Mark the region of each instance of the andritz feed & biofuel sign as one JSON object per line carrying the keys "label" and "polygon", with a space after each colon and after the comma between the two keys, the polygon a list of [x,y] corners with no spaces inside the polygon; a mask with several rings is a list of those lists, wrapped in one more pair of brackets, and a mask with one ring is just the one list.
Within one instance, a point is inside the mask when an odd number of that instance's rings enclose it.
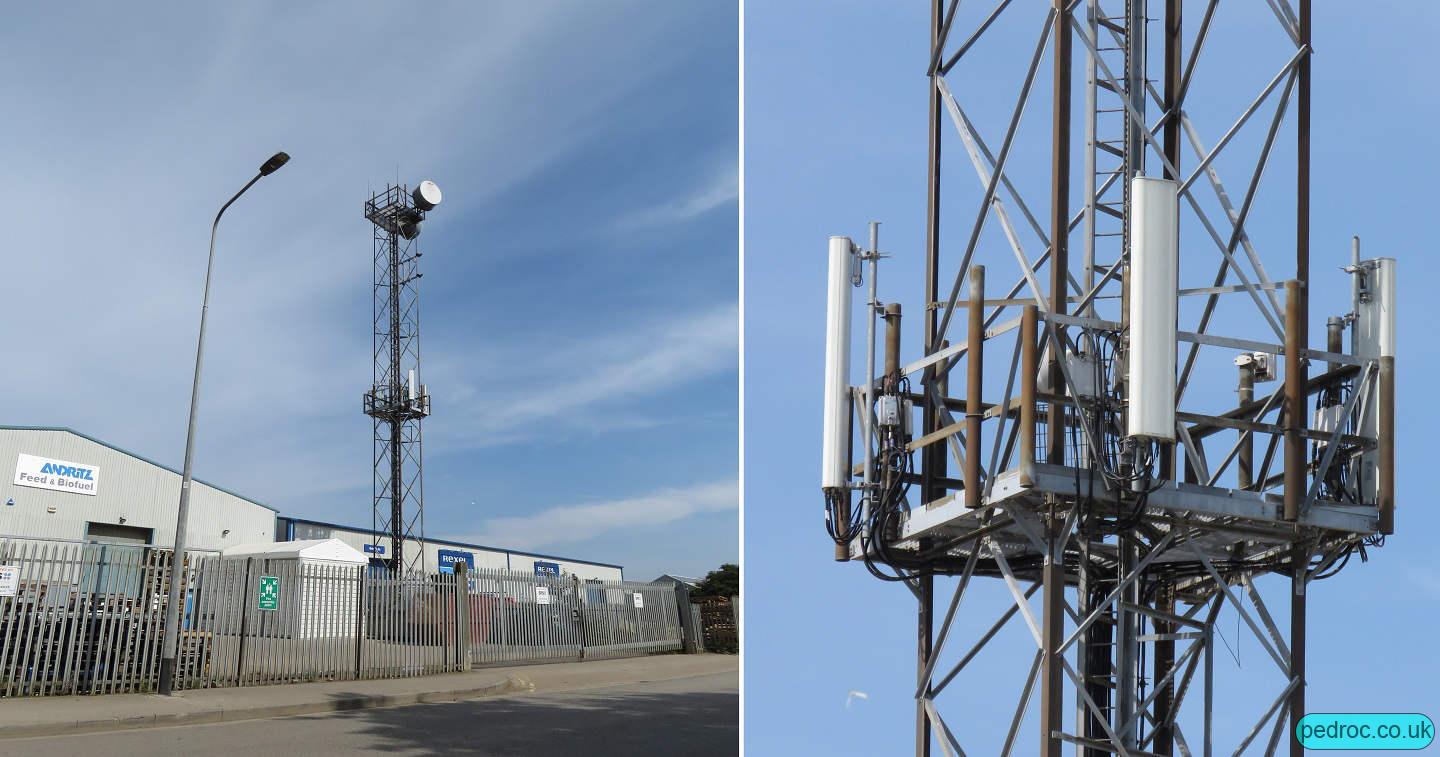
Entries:
{"label": "andritz feed & biofuel sign", "polygon": [[98,466],[35,456],[19,453],[15,475],[14,484],[23,486],[90,495],[94,497],[98,492],[98,484],[100,473]]}

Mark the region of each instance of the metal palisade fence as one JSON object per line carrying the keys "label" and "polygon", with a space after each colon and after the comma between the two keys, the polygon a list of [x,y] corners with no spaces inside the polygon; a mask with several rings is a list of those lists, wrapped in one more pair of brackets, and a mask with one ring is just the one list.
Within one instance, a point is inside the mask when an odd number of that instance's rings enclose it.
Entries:
{"label": "metal palisade fence", "polygon": [[474,664],[601,658],[680,650],[682,635],[674,590],[670,586],[625,582],[578,581],[568,577],[545,577],[502,571],[476,571],[469,573],[471,648]]}
{"label": "metal palisade fence", "polygon": [[0,696],[153,691],[157,682],[160,648],[156,641],[163,627],[163,603],[156,591],[168,577],[169,555],[165,552],[107,546],[0,541],[0,677]]}
{"label": "metal palisade fence", "polygon": [[[369,566],[259,557],[235,558],[189,553],[182,576],[185,586],[176,689],[414,676],[469,669],[473,666],[602,658],[681,650],[682,632],[675,592],[668,586],[549,577],[499,571],[472,571],[400,577]],[[171,550],[117,545],[0,540],[0,696],[149,692],[157,688],[167,582],[172,565]]]}

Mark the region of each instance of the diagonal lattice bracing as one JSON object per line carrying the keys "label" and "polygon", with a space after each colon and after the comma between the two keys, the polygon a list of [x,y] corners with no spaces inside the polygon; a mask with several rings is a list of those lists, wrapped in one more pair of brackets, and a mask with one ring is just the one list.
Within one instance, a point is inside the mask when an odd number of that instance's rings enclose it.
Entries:
{"label": "diagonal lattice bracing", "polygon": [[[1386,401],[1394,356],[1344,351],[1333,328],[1323,351],[1309,340],[1309,215],[1310,1],[1266,0],[1266,6],[1224,6],[1213,0],[1053,0],[1040,6],[1003,0],[972,9],[952,0],[934,0],[927,70],[931,86],[923,338],[902,361],[898,309],[887,313],[886,371],[869,373],[844,397],[864,438],[846,469],[864,477],[860,525],[837,553],[905,586],[920,604],[921,645],[917,665],[916,754],[960,754],[977,731],[945,704],[972,659],[1002,633],[1026,633],[1038,649],[1020,673],[1014,717],[987,749],[1033,754],[1030,731],[1047,757],[1072,743],[1080,754],[1209,754],[1216,748],[1213,647],[1217,618],[1228,605],[1280,673],[1273,699],[1224,718],[1253,725],[1226,747],[1275,752],[1304,707],[1305,583],[1339,569],[1356,549],[1379,545],[1394,489],[1358,484],[1360,461],[1393,458],[1393,445],[1370,419]],[[1155,178],[1173,182],[1177,234],[1175,357],[1173,430],[1137,436],[1126,431],[1132,392],[1131,357],[1136,187]],[[1205,58],[1217,52],[1249,61],[1255,86],[1223,82],[1239,99],[1212,136],[1196,126],[1218,107],[1193,95],[1215,81]],[[956,618],[977,581],[1002,583],[1009,601],[978,641],[957,651]],[[1000,29],[1019,30],[1021,44],[1001,46],[1016,62],[1013,98],[981,89],[994,79],[992,61],[975,63],[979,43]],[[1268,198],[1292,188],[1274,180],[1290,123],[1295,129],[1294,238],[1278,233]],[[1223,38],[1238,13],[1274,17],[1275,46],[1228,47]],[[1289,579],[1290,629],[1280,628],[1254,583],[1268,573]],[[957,220],[941,212],[942,155],[966,174],[946,203],[965,209]],[[1022,178],[1036,152],[1050,158],[1049,193],[1027,192]],[[935,579],[958,577],[937,636],[933,632]],[[1024,113],[1048,115],[1051,144],[1018,136]],[[1238,402],[1213,385],[1238,352]],[[1221,177],[1220,164],[1244,177],[1233,197]],[[853,492],[826,484],[827,502],[838,508]],[[866,314],[873,328],[881,308],[873,287]],[[1084,86],[1084,109],[1072,108],[1071,92]],[[986,268],[1006,287],[986,292]],[[872,227],[871,286],[879,250]],[[1003,123],[1003,130],[983,134],[977,123]],[[1262,244],[1253,233],[1260,217],[1268,224]],[[994,101],[1004,113],[979,112]]]}

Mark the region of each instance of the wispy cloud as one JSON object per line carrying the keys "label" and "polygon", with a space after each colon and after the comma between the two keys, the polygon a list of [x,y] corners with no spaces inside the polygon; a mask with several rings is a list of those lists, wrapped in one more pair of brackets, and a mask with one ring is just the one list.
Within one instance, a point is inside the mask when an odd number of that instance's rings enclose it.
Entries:
{"label": "wispy cloud", "polygon": [[616,225],[618,229],[629,230],[651,227],[660,227],[689,221],[738,199],[739,191],[737,166],[734,161],[724,160],[713,168],[706,177],[683,196],[640,209],[619,219]]}
{"label": "wispy cloud", "polygon": [[486,446],[529,436],[533,429],[546,428],[547,433],[583,425],[593,430],[598,419],[603,425],[607,416],[625,427],[651,427],[659,421],[630,413],[619,416],[603,411],[639,397],[649,396],[735,367],[738,347],[738,311],[732,302],[656,323],[651,319],[633,330],[574,340],[537,355],[533,345],[523,345],[527,358],[519,362],[487,355],[483,359],[495,366],[524,364],[534,369],[534,379],[523,384],[501,385],[497,392],[496,376],[467,360],[444,362],[430,372],[443,378],[435,382],[452,386],[449,413],[457,420],[440,431],[464,437],[447,441]]}
{"label": "wispy cloud", "polygon": [[700,513],[738,509],[738,481],[729,480],[698,484],[690,487],[662,489],[648,494],[624,499],[553,506],[530,515],[493,518],[484,524],[482,532],[472,538],[479,543],[512,545],[516,547],[534,549],[588,540],[619,529],[641,526],[651,527],[679,520]]}

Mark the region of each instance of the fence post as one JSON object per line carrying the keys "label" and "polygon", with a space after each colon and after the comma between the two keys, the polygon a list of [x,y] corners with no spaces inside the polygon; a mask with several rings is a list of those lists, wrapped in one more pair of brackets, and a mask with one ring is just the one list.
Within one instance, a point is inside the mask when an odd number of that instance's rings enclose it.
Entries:
{"label": "fence post", "polygon": [[675,583],[675,613],[680,616],[680,645],[686,654],[698,654],[703,651],[700,642],[700,624],[696,622],[692,610],[695,606],[690,603],[690,587],[680,583]]}
{"label": "fence post", "polygon": [[236,686],[244,686],[244,677],[243,668],[245,659],[246,643],[248,632],[249,607],[252,582],[252,572],[254,558],[246,557],[243,588],[241,594],[241,611],[240,634],[237,647],[236,678]]}
{"label": "fence post", "polygon": [[703,631],[704,626],[702,608],[698,605],[691,604],[689,607],[689,613],[692,626],[695,632],[694,641],[695,653],[702,653],[706,651],[705,642]]}
{"label": "fence post", "polygon": [[456,631],[455,635],[457,670],[463,672],[471,670],[470,648],[469,595],[468,564],[463,559],[455,563],[454,573],[455,589],[455,616]]}
{"label": "fence post", "polygon": [[571,574],[575,594],[574,615],[577,627],[579,646],[579,660],[585,660],[588,644],[586,632],[586,623],[584,605],[584,590],[578,575]]}
{"label": "fence post", "polygon": [[355,679],[361,679],[363,671],[363,651],[365,635],[365,612],[366,582],[369,571],[369,564],[357,566],[357,601],[355,607],[355,631],[356,643],[354,659],[355,663]]}

